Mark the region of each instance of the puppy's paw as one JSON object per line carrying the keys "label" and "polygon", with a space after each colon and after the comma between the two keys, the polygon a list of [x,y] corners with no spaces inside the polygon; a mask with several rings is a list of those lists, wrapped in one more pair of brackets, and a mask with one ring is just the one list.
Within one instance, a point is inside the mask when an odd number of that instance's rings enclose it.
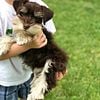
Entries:
{"label": "puppy's paw", "polygon": [[11,45],[12,44],[3,44],[1,45],[0,46],[0,56],[7,53],[10,49]]}
{"label": "puppy's paw", "polygon": [[31,39],[24,39],[22,38],[21,40],[21,38],[17,40],[17,44],[19,45],[23,45],[28,43],[31,42]]}
{"label": "puppy's paw", "polygon": [[13,38],[14,37],[4,36],[6,37],[1,37],[0,40],[0,55],[6,54],[10,49],[10,48],[13,42],[14,43],[15,42]]}
{"label": "puppy's paw", "polygon": [[32,37],[24,35],[21,35],[16,37],[16,41],[18,45],[23,45],[28,43],[32,41]]}

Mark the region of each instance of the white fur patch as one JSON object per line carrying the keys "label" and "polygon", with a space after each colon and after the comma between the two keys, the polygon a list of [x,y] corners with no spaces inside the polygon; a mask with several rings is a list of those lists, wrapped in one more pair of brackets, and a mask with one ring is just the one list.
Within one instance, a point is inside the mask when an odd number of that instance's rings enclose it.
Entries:
{"label": "white fur patch", "polygon": [[48,85],[46,81],[46,77],[45,73],[48,73],[48,70],[52,62],[51,60],[47,60],[43,69],[41,69],[35,68],[34,71],[34,77],[31,83],[31,92],[28,96],[27,100],[33,100],[40,99],[44,99],[45,90],[46,91],[48,91],[47,87]]}
{"label": "white fur patch", "polygon": [[9,51],[12,44],[13,43],[16,41],[12,38],[14,37],[6,36],[2,36],[4,37],[0,37],[0,56],[7,53]]}

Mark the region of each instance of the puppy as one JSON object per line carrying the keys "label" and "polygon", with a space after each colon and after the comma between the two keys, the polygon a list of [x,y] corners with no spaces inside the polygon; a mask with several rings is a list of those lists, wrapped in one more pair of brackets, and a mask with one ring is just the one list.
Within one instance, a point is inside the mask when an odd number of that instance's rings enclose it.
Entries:
{"label": "puppy", "polygon": [[31,90],[27,100],[31,100],[44,99],[44,95],[48,92],[53,88],[56,86],[56,78],[55,76],[56,72],[62,72],[64,74],[66,70],[66,67],[68,62],[68,58],[67,54],[56,45],[56,43],[54,43],[52,33],[48,32],[46,28],[42,25],[44,24],[53,17],[53,13],[50,9],[43,6],[40,6],[39,4],[31,2],[27,2],[21,7],[17,10],[17,12],[20,16],[20,18],[25,26],[24,27],[28,26],[27,27],[26,30],[30,29],[33,26],[37,24],[41,26],[42,28],[43,33],[45,34],[48,41],[47,45],[39,49],[32,49],[20,55],[22,58],[25,64],[29,66],[33,71],[34,77],[31,83]]}

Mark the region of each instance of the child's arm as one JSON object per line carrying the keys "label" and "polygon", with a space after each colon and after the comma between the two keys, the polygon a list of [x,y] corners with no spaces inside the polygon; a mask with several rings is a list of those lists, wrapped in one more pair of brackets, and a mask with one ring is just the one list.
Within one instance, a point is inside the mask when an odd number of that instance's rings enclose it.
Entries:
{"label": "child's arm", "polygon": [[47,40],[44,34],[40,34],[36,35],[33,39],[33,41],[27,44],[21,46],[15,43],[12,45],[10,51],[8,53],[1,56],[0,55],[0,60],[2,60],[7,59],[11,57],[16,56],[32,48],[40,48],[46,45],[47,44]]}

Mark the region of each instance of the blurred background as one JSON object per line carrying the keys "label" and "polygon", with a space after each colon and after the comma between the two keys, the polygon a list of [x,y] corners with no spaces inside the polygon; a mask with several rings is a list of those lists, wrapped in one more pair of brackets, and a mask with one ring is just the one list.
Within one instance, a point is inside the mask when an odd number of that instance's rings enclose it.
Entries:
{"label": "blurred background", "polygon": [[54,20],[57,31],[54,35],[54,38],[58,45],[68,53],[70,58],[69,60],[68,69],[69,70],[68,75],[65,75],[65,76],[62,80],[58,81],[58,83],[57,87],[52,90],[46,97],[45,100],[100,100],[100,0],[44,0],[54,12]]}

